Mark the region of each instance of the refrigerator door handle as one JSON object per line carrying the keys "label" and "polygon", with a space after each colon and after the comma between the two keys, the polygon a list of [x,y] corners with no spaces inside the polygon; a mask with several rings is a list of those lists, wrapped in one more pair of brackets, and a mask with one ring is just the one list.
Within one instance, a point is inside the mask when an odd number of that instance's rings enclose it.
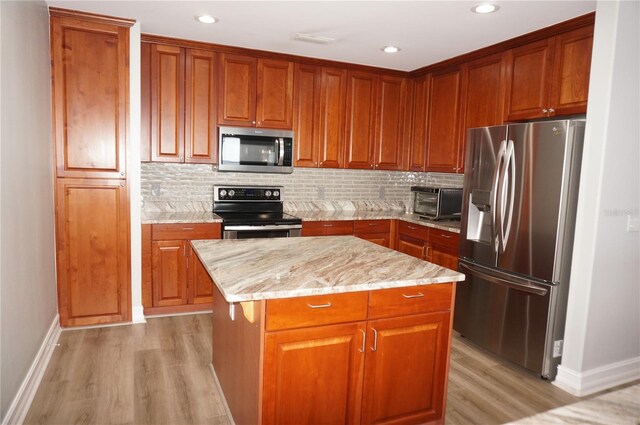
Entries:
{"label": "refrigerator door handle", "polygon": [[503,140],[500,144],[497,157],[497,162],[494,171],[494,175],[492,185],[491,198],[491,208],[492,246],[494,246],[495,251],[498,252],[500,247],[499,238],[499,224],[501,221],[501,214],[499,206],[498,208],[499,197],[498,193],[502,167],[506,151],[506,140]]}
{"label": "refrigerator door handle", "polygon": [[502,277],[489,270],[460,261],[459,264],[459,270],[481,278],[490,282],[518,290],[531,293],[536,295],[543,296],[547,294],[548,290],[545,288],[536,284],[532,281],[528,279],[519,277],[511,276],[509,280],[505,279]]}
{"label": "refrigerator door handle", "polygon": [[[515,190],[515,178],[516,174],[515,165],[515,156],[514,143],[510,139],[507,148],[507,162],[505,165],[508,175],[507,179],[508,183],[508,207],[506,210],[507,218],[506,229],[505,229],[502,237],[503,241],[502,245],[502,253],[504,253],[508,241],[511,228],[514,204]],[[504,228],[502,224],[500,228]]]}
{"label": "refrigerator door handle", "polygon": [[[500,171],[497,196],[498,202],[496,208],[497,212],[498,244],[498,253],[502,254],[506,251],[506,246],[511,227],[513,208],[513,203],[515,192],[515,161],[514,144],[512,140],[508,140],[504,156],[505,160],[502,163],[502,167]],[[506,229],[505,226],[505,217],[506,219]]]}

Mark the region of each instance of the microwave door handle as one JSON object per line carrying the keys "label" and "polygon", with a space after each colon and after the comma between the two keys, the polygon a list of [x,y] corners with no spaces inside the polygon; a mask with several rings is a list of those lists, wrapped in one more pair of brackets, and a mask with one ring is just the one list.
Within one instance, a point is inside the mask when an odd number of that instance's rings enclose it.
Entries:
{"label": "microwave door handle", "polygon": [[278,161],[278,166],[283,166],[284,158],[284,139],[282,138],[278,138],[276,142],[278,147],[279,156]]}

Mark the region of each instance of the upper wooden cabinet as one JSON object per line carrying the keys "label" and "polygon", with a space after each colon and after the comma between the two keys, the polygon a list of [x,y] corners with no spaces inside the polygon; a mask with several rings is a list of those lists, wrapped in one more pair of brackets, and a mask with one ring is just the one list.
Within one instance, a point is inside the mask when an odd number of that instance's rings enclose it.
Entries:
{"label": "upper wooden cabinet", "polygon": [[405,78],[382,75],[379,78],[378,90],[376,130],[374,154],[374,169],[400,170],[402,166],[402,157],[404,150],[404,133],[405,113],[408,108],[407,101],[408,96],[407,89],[408,83]]}
{"label": "upper wooden cabinet", "polygon": [[126,148],[129,124],[127,117],[129,90],[129,26],[85,20],[68,16],[60,16],[52,11],[51,24],[51,46],[53,86],[53,114],[57,177],[104,178],[125,178]]}
{"label": "upper wooden cabinet", "polygon": [[431,79],[428,112],[426,171],[443,172],[460,172],[459,159],[459,151],[461,135],[460,128],[461,80],[461,73],[459,69],[446,71],[432,74]]}
{"label": "upper wooden cabinet", "polygon": [[408,163],[408,170],[415,171],[424,171],[426,159],[428,113],[430,89],[430,74],[414,79],[413,90],[413,105],[412,112],[413,116]]}
{"label": "upper wooden cabinet", "polygon": [[593,38],[593,26],[581,28],[511,50],[509,60],[509,74],[505,113],[505,120],[512,121],[570,114],[586,113],[587,100]]}
{"label": "upper wooden cabinet", "polygon": [[374,74],[356,71],[348,71],[347,98],[347,133],[345,164],[346,168],[370,169],[374,167],[373,161],[374,145],[376,137],[375,131],[376,119],[377,101],[378,75]]}
{"label": "upper wooden cabinet", "polygon": [[217,56],[215,52],[164,45],[143,43],[141,52],[142,56],[141,72],[142,92],[141,112],[142,116],[141,141],[141,157],[142,161],[167,162],[212,163],[217,162],[216,137],[216,96]]}
{"label": "upper wooden cabinet", "polygon": [[340,168],[343,164],[344,148],[344,139],[347,71],[342,69],[324,68],[313,66],[296,64],[295,73],[294,131],[296,139],[295,153],[296,157],[295,166],[310,167]]}
{"label": "upper wooden cabinet", "polygon": [[253,57],[229,54],[221,54],[220,62],[219,97],[219,124],[241,126],[291,129],[293,122],[293,62],[267,59],[257,59]]}

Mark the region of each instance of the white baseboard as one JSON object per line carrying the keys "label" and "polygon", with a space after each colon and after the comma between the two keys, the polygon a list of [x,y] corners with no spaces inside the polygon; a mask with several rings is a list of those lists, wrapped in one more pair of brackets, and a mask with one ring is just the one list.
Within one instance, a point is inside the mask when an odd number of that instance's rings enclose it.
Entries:
{"label": "white baseboard", "polygon": [[20,387],[7,411],[4,419],[1,425],[9,425],[22,424],[31,405],[55,347],[61,332],[58,315],[56,314],[34,359]]}
{"label": "white baseboard", "polygon": [[558,373],[553,384],[566,391],[576,396],[582,397],[591,394],[636,380],[640,379],[640,357],[630,359],[592,369],[584,372],[577,372],[561,365],[558,368]]}
{"label": "white baseboard", "polygon": [[133,324],[140,323],[146,323],[146,321],[144,313],[144,308],[141,304],[136,306],[132,306],[132,322]]}

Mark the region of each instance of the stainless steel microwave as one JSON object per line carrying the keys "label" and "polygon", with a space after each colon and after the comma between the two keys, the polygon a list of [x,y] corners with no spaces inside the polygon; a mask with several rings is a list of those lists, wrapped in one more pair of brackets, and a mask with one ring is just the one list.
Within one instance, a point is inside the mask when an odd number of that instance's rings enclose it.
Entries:
{"label": "stainless steel microwave", "polygon": [[413,186],[410,190],[415,193],[414,204],[414,213],[424,218],[432,220],[453,219],[459,219],[461,214],[462,198],[462,188],[449,188],[427,187]]}
{"label": "stainless steel microwave", "polygon": [[293,173],[293,157],[294,135],[292,131],[269,129],[234,127],[219,127],[219,150],[218,171],[269,173]]}

